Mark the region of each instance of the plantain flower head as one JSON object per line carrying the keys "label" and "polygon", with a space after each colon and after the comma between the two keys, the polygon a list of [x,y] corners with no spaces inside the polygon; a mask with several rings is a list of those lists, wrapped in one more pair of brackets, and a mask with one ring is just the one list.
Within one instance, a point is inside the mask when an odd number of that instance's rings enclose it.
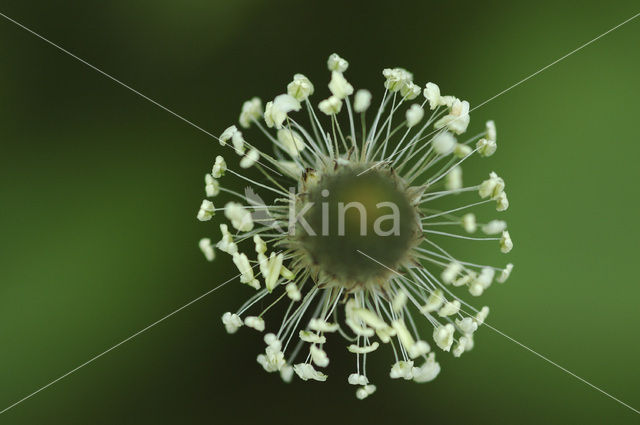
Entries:
{"label": "plantain flower head", "polygon": [[[334,53],[326,61],[329,72],[325,87],[298,73],[265,104],[257,96],[242,104],[238,125],[231,125],[220,134],[219,143],[238,157],[237,163],[219,155],[205,177],[205,196],[196,215],[201,222],[213,221],[216,211],[223,211],[227,222],[211,228],[198,244],[207,261],[215,261],[215,249],[230,255],[239,273],[239,291],[247,292],[247,301],[222,315],[222,323],[229,334],[244,328],[264,334],[265,347],[255,359],[266,372],[277,373],[287,383],[295,376],[304,381],[326,381],[331,375],[331,353],[340,350],[353,357],[353,372],[344,380],[355,387],[356,398],[365,399],[377,391],[366,364],[369,356],[388,356],[387,377],[420,383],[433,381],[442,369],[435,356],[459,357],[473,348],[475,335],[488,316],[489,307],[475,308],[460,297],[465,291],[472,300],[490,290],[494,281],[504,283],[513,271],[513,263],[502,266],[486,265],[458,253],[491,250],[507,254],[514,246],[505,220],[495,217],[509,208],[505,180],[492,170],[483,181],[464,184],[462,168],[467,159],[491,157],[497,150],[495,122],[489,120],[475,136],[464,135],[470,125],[470,102],[442,93],[435,83],[418,84],[409,71],[399,67],[383,69],[377,97],[348,80],[349,62]],[[249,185],[243,194],[231,188],[230,179],[237,179]],[[315,91],[324,91],[319,99],[314,98]]]}

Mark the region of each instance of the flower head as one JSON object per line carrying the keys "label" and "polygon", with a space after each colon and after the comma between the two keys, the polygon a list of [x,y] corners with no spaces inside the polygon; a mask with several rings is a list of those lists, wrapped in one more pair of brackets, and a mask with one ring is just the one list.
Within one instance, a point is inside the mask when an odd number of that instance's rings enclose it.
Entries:
{"label": "flower head", "polygon": [[[345,337],[344,350],[354,356],[354,372],[346,378],[360,400],[376,392],[365,366],[367,357],[393,351],[388,373],[390,378],[430,383],[440,373],[436,350],[457,358],[474,347],[474,336],[489,314],[488,306],[476,310],[456,296],[462,289],[477,297],[489,290],[494,280],[503,284],[514,270],[511,263],[498,268],[457,256],[451,242],[492,244],[495,250],[507,253],[514,247],[505,220],[491,218],[485,221],[469,209],[485,203],[494,204],[498,213],[509,208],[504,179],[492,171],[486,180],[467,186],[463,185],[462,163],[473,156],[488,157],[496,152],[496,126],[490,120],[482,133],[471,137],[463,136],[470,123],[470,103],[453,96],[442,96],[436,83],[416,84],[411,73],[401,68],[385,68],[383,88],[376,112],[365,118],[374,97],[368,89],[355,90],[345,74],[350,64],[335,53],[326,61],[330,74],[325,99],[313,102],[314,84],[303,74],[296,74],[283,93],[263,105],[258,97],[243,103],[238,125],[257,134],[243,134],[233,124],[220,135],[220,144],[231,143],[239,158],[239,167],[230,167],[220,155],[205,179],[206,197],[233,195],[222,209],[229,224],[221,224],[217,249],[231,256],[243,284],[256,293],[237,309],[221,316],[227,332],[234,333],[244,326],[266,334],[264,351],[257,355],[257,362],[266,372],[278,372],[286,383],[296,376],[303,380],[326,381],[331,363],[326,347]],[[211,221],[216,211],[211,201],[204,199],[196,216],[200,221]],[[240,178],[252,186],[243,194],[224,188],[227,178]],[[209,236],[198,243],[207,261],[215,258],[214,244]],[[258,149],[266,140],[273,144],[273,149]],[[275,306],[284,304],[282,317]],[[295,114],[303,108],[308,109],[308,114]],[[262,174],[260,178],[250,177],[253,172]],[[264,140],[252,144],[256,136]],[[274,302],[261,302],[271,296]]]}

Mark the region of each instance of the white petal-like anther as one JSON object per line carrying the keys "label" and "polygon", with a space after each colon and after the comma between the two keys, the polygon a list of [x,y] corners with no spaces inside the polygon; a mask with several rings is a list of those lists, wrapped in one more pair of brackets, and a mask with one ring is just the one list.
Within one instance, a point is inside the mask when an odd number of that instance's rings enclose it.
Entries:
{"label": "white petal-like anther", "polygon": [[329,363],[329,359],[325,351],[320,348],[313,343],[310,347],[310,353],[313,363],[320,367],[326,367]]}
{"label": "white petal-like anther", "polygon": [[252,122],[257,120],[262,117],[263,111],[261,99],[257,97],[255,97],[250,100],[243,103],[241,112],[239,117],[239,121],[240,125],[244,128],[249,128]]}
{"label": "white petal-like anther", "polygon": [[409,81],[401,87],[400,92],[400,93],[404,100],[412,100],[416,98],[420,95],[421,90],[419,86],[410,81]]}
{"label": "white petal-like anther", "polygon": [[450,133],[448,132],[439,133],[434,136],[432,143],[433,149],[437,154],[443,155],[448,155],[453,152],[456,145],[456,138]]}
{"label": "white petal-like anther", "polygon": [[288,94],[293,97],[297,100],[301,102],[305,100],[314,93],[314,86],[308,78],[302,74],[295,74],[292,82],[288,84],[287,89]]}
{"label": "white petal-like anther", "polygon": [[475,319],[478,324],[478,326],[482,325],[488,316],[489,312],[490,311],[488,306],[485,306],[481,308],[481,309],[476,315]]}
{"label": "white petal-like anther", "polygon": [[346,60],[341,58],[338,54],[334,53],[329,56],[327,63],[328,68],[330,71],[345,72],[348,68],[349,64]]}
{"label": "white petal-like anther", "polygon": [[348,351],[353,352],[351,353],[364,354],[369,353],[374,351],[379,347],[379,343],[378,342],[374,342],[370,345],[366,346],[359,346],[355,344],[352,344],[347,347]]}
{"label": "white petal-like anther", "polygon": [[483,294],[485,289],[481,283],[477,282],[472,282],[469,286],[469,293],[472,295],[477,297],[482,295]]}
{"label": "white petal-like anther", "polygon": [[367,385],[360,388],[356,391],[356,396],[359,400],[363,400],[376,391],[376,386],[374,385]]}
{"label": "white petal-like anther", "polygon": [[442,290],[436,288],[427,299],[426,304],[419,309],[424,314],[433,312],[439,309],[444,304],[445,300],[444,295]]}
{"label": "white petal-like anther", "polygon": [[488,267],[484,267],[479,275],[475,280],[475,282],[479,283],[485,289],[487,289],[491,284],[495,275],[495,270],[492,268]]}
{"label": "white petal-like anther", "polygon": [[486,234],[491,235],[498,234],[502,232],[507,229],[507,224],[505,221],[501,220],[493,220],[488,223],[482,227],[482,231]]}
{"label": "white petal-like anther", "polygon": [[296,284],[292,282],[288,284],[287,285],[285,289],[287,294],[287,295],[291,300],[296,301],[300,301],[302,297],[301,293]]}
{"label": "white petal-like anther", "polygon": [[459,338],[458,342],[453,348],[452,353],[455,358],[460,357],[466,350],[468,337],[467,336],[463,336]]}
{"label": "white petal-like anther", "polygon": [[311,364],[307,363],[301,363],[294,365],[294,371],[303,381],[312,380],[320,381],[325,382],[328,376],[316,370]]}
{"label": "white petal-like anther", "polygon": [[255,245],[255,249],[256,253],[260,254],[264,254],[267,250],[267,246],[263,239],[258,235],[254,235],[253,240]]}
{"label": "white petal-like anther", "polygon": [[435,342],[438,347],[445,351],[449,351],[454,341],[453,336],[455,329],[452,324],[448,323],[448,324],[439,326],[434,329],[433,336]]}
{"label": "white petal-like anther", "polygon": [[220,144],[220,145],[225,146],[228,141],[232,138],[234,134],[238,131],[236,126],[234,125],[233,125],[225,129],[218,139]]}
{"label": "white petal-like anther", "polygon": [[228,230],[228,226],[225,224],[220,224],[220,228],[222,235],[222,239],[215,245],[218,249],[231,255],[237,253],[237,246],[233,240],[232,236]]}
{"label": "white petal-like anther", "polygon": [[282,266],[283,258],[284,258],[282,253],[278,254],[272,252],[269,258],[267,260],[266,256],[260,259],[260,270],[265,281],[265,286],[269,292],[273,291],[273,290],[278,284],[279,279]]}
{"label": "white petal-like anther", "polygon": [[449,114],[443,117],[434,124],[435,129],[447,128],[455,134],[461,134],[465,132],[470,122],[469,109],[469,103],[466,101],[461,101],[456,98],[451,105]]}
{"label": "white petal-like anther", "polygon": [[365,89],[361,89],[356,92],[354,100],[354,111],[358,113],[365,112],[369,108],[371,101],[372,97],[371,92]]}
{"label": "white petal-like anther", "polygon": [[462,276],[455,280],[452,284],[453,286],[457,287],[464,286],[469,284],[475,280],[477,276],[477,273],[471,270],[468,270],[465,275]]}
{"label": "white petal-like anther", "polygon": [[299,101],[289,94],[282,94],[275,97],[274,102],[268,102],[265,109],[264,118],[268,127],[275,127],[279,129],[283,127],[283,124],[287,117],[287,114],[292,111],[299,111],[301,108]]}
{"label": "white petal-like anther", "polygon": [[339,329],[339,325],[335,323],[329,323],[321,319],[312,319],[309,324],[309,328],[318,332],[334,332]]}
{"label": "white petal-like anther", "polygon": [[299,333],[299,337],[302,341],[310,343],[319,344],[324,344],[326,341],[326,337],[319,335],[316,333],[311,332],[303,330],[302,329]]}
{"label": "white petal-like anther", "polygon": [[260,288],[259,282],[255,279],[253,269],[250,264],[247,256],[243,253],[239,253],[235,252],[232,256],[233,261],[236,266],[241,274],[240,279],[241,282],[249,285],[256,289]]}
{"label": "white petal-like anther", "polygon": [[509,202],[507,197],[506,192],[503,191],[497,196],[496,201],[496,210],[500,212],[507,210],[509,206]]}
{"label": "white petal-like anther", "polygon": [[493,120],[490,120],[486,122],[486,131],[487,139],[495,142],[497,138],[497,135],[495,123]]}
{"label": "white petal-like anther", "polygon": [[414,359],[429,353],[431,349],[429,344],[425,341],[421,340],[417,340],[411,347],[407,349],[407,353],[410,358]]}
{"label": "white petal-like anther", "polygon": [[426,84],[426,85],[423,91],[423,96],[429,101],[430,109],[433,110],[438,106],[444,104],[441,97],[439,86],[430,82]]}
{"label": "white petal-like anther", "polygon": [[351,318],[346,318],[345,322],[347,325],[356,335],[364,337],[371,337],[375,334],[374,330],[363,326],[355,320]]}
{"label": "white petal-like anther", "polygon": [[207,200],[203,200],[197,215],[197,219],[201,221],[209,221],[215,214],[215,208],[212,202],[211,202]]}
{"label": "white petal-like anther", "polygon": [[347,81],[342,73],[337,71],[333,71],[331,80],[328,86],[331,92],[336,98],[340,99],[344,99],[352,94],[354,90],[352,85]]}
{"label": "white petal-like anther", "polygon": [[216,158],[211,174],[213,178],[218,178],[222,177],[227,169],[227,166],[225,161],[223,157],[218,155]]}
{"label": "white petal-like anther", "polygon": [[265,354],[261,354],[257,356],[257,362],[262,365],[266,372],[276,372],[281,370],[286,364],[284,357],[284,353],[280,350],[279,346],[268,346],[265,350]]}
{"label": "white petal-like anther", "polygon": [[349,375],[348,379],[348,383],[352,385],[359,385],[363,386],[368,384],[369,382],[367,377],[363,375],[355,373],[353,373]]}
{"label": "white petal-like anther", "polygon": [[477,145],[476,143],[476,148],[479,154],[484,157],[488,157],[492,155],[496,152],[497,148],[497,144],[496,144],[495,140],[490,140],[482,138],[482,139],[478,140]]}
{"label": "white petal-like anther", "polygon": [[410,333],[402,319],[396,319],[391,323],[392,327],[396,330],[397,337],[400,342],[407,351],[410,357],[413,358],[419,357],[421,355],[429,351],[428,344],[422,342],[419,347],[416,347],[416,342]]}
{"label": "white petal-like anther", "polygon": [[455,315],[459,312],[461,304],[458,300],[454,300],[450,302],[448,300],[444,305],[438,312],[439,317],[445,317]]}
{"label": "white petal-like anther", "polygon": [[507,253],[511,251],[513,247],[513,243],[511,239],[510,235],[508,231],[503,231],[500,240],[500,248],[502,253]]}
{"label": "white petal-like anther", "polygon": [[218,181],[210,174],[206,174],[205,177],[205,188],[206,196],[209,197],[214,197],[218,195],[220,191],[220,186]]}
{"label": "white petal-like anther", "polygon": [[282,346],[281,342],[274,333],[266,333],[264,337],[264,342],[269,346],[276,348],[280,350]]}
{"label": "white petal-like anther", "polygon": [[407,110],[406,114],[407,126],[412,127],[420,122],[424,116],[424,111],[422,107],[418,104],[414,104]]}
{"label": "white petal-like anther", "polygon": [[459,166],[454,166],[445,177],[445,185],[446,189],[454,191],[457,190],[462,189],[463,185],[462,176],[462,168]]}
{"label": "white petal-like anther", "polygon": [[454,148],[453,153],[456,157],[461,159],[466,157],[472,153],[473,152],[472,148],[468,145],[466,144],[456,143],[455,147]]}
{"label": "white petal-like anther", "polygon": [[339,113],[342,107],[342,101],[335,96],[330,96],[329,98],[324,100],[320,102],[318,106],[321,112],[327,115],[334,115]]}
{"label": "white petal-like anther", "polygon": [[477,229],[476,217],[475,214],[471,213],[466,213],[462,218],[462,225],[465,231],[469,233],[474,233]]}
{"label": "white petal-like anther", "polygon": [[489,178],[481,183],[478,190],[481,198],[490,198],[496,201],[505,188],[505,184],[503,179],[498,176],[495,172],[491,172]]}
{"label": "white petal-like anther", "polygon": [[431,381],[437,377],[440,371],[440,367],[439,363],[435,361],[435,354],[431,353],[428,357],[426,362],[422,366],[413,368],[412,373],[414,382],[422,383]]}
{"label": "white petal-like anther", "polygon": [[443,271],[441,275],[442,281],[446,284],[451,284],[458,276],[463,270],[463,266],[459,262],[456,261],[449,263],[449,264]]}
{"label": "white petal-like anther", "polygon": [[504,283],[509,277],[513,269],[514,265],[510,263],[509,263],[502,271],[498,278],[495,280],[499,283]]}
{"label": "white petal-like anther", "polygon": [[458,327],[463,334],[470,334],[476,331],[478,326],[477,322],[472,318],[470,317],[466,317],[462,319],[456,319],[455,322]]}
{"label": "white petal-like anther", "polygon": [[210,238],[202,238],[199,242],[199,247],[203,254],[207,260],[208,261],[213,261],[215,258],[215,252]]}
{"label": "white petal-like anther", "polygon": [[240,163],[240,167],[246,169],[251,167],[257,162],[258,162],[260,156],[259,151],[255,149],[251,149],[241,160]]}
{"label": "white petal-like anther", "polygon": [[408,297],[405,291],[401,290],[400,289],[396,295],[393,300],[392,304],[392,308],[394,312],[398,312],[402,311],[406,304],[408,299]]}
{"label": "white petal-like anther", "polygon": [[414,363],[413,361],[398,361],[392,365],[390,373],[390,378],[397,379],[401,378],[407,380],[413,379],[413,375],[412,371]]}
{"label": "white petal-like anther", "polygon": [[277,138],[280,143],[285,151],[292,157],[298,157],[305,148],[305,144],[303,138],[296,132],[292,130],[288,129],[282,129],[277,132]]}
{"label": "white petal-like anther", "polygon": [[401,90],[404,86],[412,82],[413,78],[412,74],[404,69],[400,68],[396,68],[390,69],[383,69],[383,75],[386,79],[385,84],[385,88],[392,92],[396,92]]}
{"label": "white petal-like anther", "polygon": [[286,383],[287,383],[291,382],[294,372],[294,370],[292,366],[285,364],[280,370],[280,375],[282,380]]}
{"label": "white petal-like anther", "polygon": [[259,317],[253,316],[249,316],[245,318],[244,322],[245,326],[249,327],[261,332],[264,331],[265,327],[265,323],[263,319]]}
{"label": "white petal-like anther", "polygon": [[230,220],[233,227],[238,230],[243,232],[247,232],[252,230],[254,225],[251,215],[251,213],[247,210],[240,204],[236,202],[230,202],[225,205],[225,216]]}
{"label": "white petal-like anther", "polygon": [[243,322],[241,318],[237,314],[233,314],[229,312],[225,312],[222,317],[222,321],[228,333],[231,334],[235,333],[239,328],[243,326]]}

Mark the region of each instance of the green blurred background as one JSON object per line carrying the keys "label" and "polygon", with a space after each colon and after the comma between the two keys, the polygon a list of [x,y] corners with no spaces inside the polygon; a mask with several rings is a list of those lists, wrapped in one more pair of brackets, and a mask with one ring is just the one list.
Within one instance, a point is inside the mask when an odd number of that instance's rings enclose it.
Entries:
{"label": "green blurred background", "polygon": [[[203,175],[221,148],[214,140],[7,21],[0,18],[0,250],[0,410],[234,275],[231,260],[221,254],[214,265],[205,262],[196,245],[199,237],[217,235],[216,225],[199,223],[194,217],[203,195]],[[349,80],[380,95],[382,67],[403,66],[414,72],[417,83],[433,82],[476,105],[638,12],[638,1],[596,2],[427,1],[311,2],[275,1],[117,1],[2,1],[1,11],[217,135],[237,118],[242,101],[256,95],[266,100],[283,91],[295,71],[308,75],[322,94],[326,93],[326,57],[335,50],[350,61]],[[640,92],[640,17],[472,113],[471,133],[490,117],[498,122],[499,152],[487,161],[474,161],[471,172],[485,174],[493,168],[506,178],[512,207],[507,214],[516,246],[508,259],[517,265],[510,281],[487,292],[477,303],[491,305],[490,324],[635,407],[640,408],[638,242],[639,237],[638,96]],[[357,401],[345,378],[351,359],[334,348],[335,369],[326,383],[281,383],[278,377],[264,373],[254,359],[264,344],[254,331],[227,336],[219,320],[222,313],[238,306],[251,292],[245,287],[232,283],[0,416],[0,424],[328,423],[638,424],[639,416],[485,327],[477,334],[475,350],[459,359],[438,355],[444,371],[435,382],[421,385],[388,380],[389,356],[375,356],[371,370],[379,391],[366,401]]]}

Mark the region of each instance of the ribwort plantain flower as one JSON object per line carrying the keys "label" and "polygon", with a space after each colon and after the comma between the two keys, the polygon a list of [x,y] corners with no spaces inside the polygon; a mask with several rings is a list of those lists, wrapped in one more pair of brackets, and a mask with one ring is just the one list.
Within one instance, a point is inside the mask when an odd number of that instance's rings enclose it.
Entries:
{"label": "ribwort plantain flower", "polygon": [[[230,255],[240,274],[240,281],[256,292],[234,312],[225,312],[221,319],[229,334],[245,326],[264,333],[265,351],[256,360],[268,372],[278,372],[287,383],[295,374],[302,380],[326,381],[330,359],[324,347],[342,337],[347,350],[354,355],[354,369],[347,382],[358,387],[356,397],[362,400],[376,391],[367,371],[367,357],[387,345],[394,358],[389,370],[390,378],[429,382],[441,372],[431,344],[457,358],[474,347],[474,334],[489,314],[488,306],[477,310],[454,294],[464,289],[477,298],[495,281],[505,283],[514,265],[502,267],[485,266],[459,258],[450,246],[462,241],[486,241],[507,254],[513,246],[505,221],[494,219],[481,223],[470,209],[492,202],[499,213],[509,207],[504,180],[494,172],[477,185],[463,185],[461,164],[472,156],[489,157],[496,152],[496,127],[492,120],[476,135],[460,140],[470,123],[470,104],[453,96],[441,96],[439,86],[430,82],[421,90],[410,72],[400,68],[384,69],[384,91],[376,111],[367,116],[374,96],[366,89],[355,90],[345,76],[349,63],[335,53],[328,58],[330,96],[313,105],[314,84],[302,74],[295,74],[284,92],[263,106],[259,97],[243,103],[238,123],[245,132],[255,129],[260,141],[254,143],[233,124],[218,137],[224,147],[228,142],[240,158],[238,168],[230,167],[222,156],[217,156],[211,172],[204,177],[206,198],[228,195],[235,199],[216,209],[210,199],[203,200],[196,218],[209,222],[220,209],[230,224],[220,224],[221,235],[215,248]],[[251,184],[242,194],[219,184],[225,174]],[[198,243],[207,261],[215,260],[214,245],[209,236]],[[433,328],[429,337],[421,336],[416,318],[423,317]],[[252,179],[240,169],[255,168],[264,178]],[[453,205],[449,203],[475,193],[478,198]],[[257,308],[269,295],[274,299],[261,311]],[[276,317],[277,304],[283,304],[284,317]],[[257,193],[261,191],[274,199],[266,203]],[[471,236],[480,230],[485,236]],[[265,141],[274,146],[265,150]]]}

